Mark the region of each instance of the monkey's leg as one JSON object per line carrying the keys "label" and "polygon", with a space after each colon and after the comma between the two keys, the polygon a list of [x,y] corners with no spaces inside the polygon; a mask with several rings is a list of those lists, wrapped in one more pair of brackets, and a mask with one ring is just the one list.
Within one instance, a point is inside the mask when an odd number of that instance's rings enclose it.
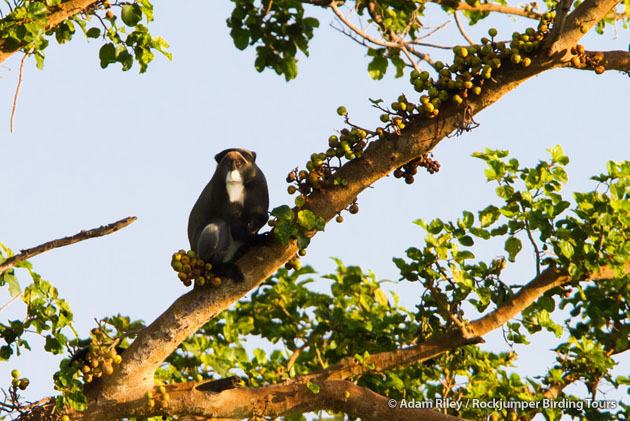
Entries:
{"label": "monkey's leg", "polygon": [[213,264],[212,273],[222,278],[228,278],[238,282],[242,282],[244,277],[237,265],[232,262],[243,242],[234,239],[231,227],[224,220],[215,220],[204,228],[199,238],[198,247],[199,257],[205,261]]}
{"label": "monkey's leg", "polygon": [[198,257],[207,262],[223,262],[227,251],[233,248],[233,241],[229,226],[225,221],[217,220],[209,224],[204,228],[199,236],[197,247]]}

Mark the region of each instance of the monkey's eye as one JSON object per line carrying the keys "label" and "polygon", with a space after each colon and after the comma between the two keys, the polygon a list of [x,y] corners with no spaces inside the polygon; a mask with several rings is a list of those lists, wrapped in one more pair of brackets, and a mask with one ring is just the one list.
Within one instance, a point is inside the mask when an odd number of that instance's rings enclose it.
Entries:
{"label": "monkey's eye", "polygon": [[236,160],[234,163],[234,164],[236,168],[240,168],[243,164],[241,160]]}

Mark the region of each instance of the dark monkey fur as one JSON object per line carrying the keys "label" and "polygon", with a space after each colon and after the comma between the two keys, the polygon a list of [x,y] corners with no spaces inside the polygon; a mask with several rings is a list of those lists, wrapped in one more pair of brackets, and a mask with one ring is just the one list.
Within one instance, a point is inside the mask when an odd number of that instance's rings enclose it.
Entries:
{"label": "dark monkey fur", "polygon": [[225,150],[215,156],[218,166],[213,176],[201,194],[191,211],[188,224],[188,233],[191,249],[195,251],[198,257],[213,265],[212,272],[221,277],[225,276],[239,282],[243,280],[243,275],[233,262],[241,248],[257,241],[259,229],[267,222],[269,202],[267,183],[264,175],[255,163],[256,153],[248,150],[234,148]]}

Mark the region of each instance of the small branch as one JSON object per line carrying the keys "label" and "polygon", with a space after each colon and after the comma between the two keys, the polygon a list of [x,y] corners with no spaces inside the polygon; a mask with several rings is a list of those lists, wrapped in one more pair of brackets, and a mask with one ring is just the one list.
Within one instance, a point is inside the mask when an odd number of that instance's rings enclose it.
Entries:
{"label": "small branch", "polygon": [[525,226],[528,238],[529,238],[530,242],[534,248],[536,255],[536,275],[540,277],[540,266],[541,268],[540,252],[538,247],[531,233],[531,231],[527,219],[525,219]]}
{"label": "small branch", "polygon": [[476,45],[466,33],[460,21],[456,9],[453,14],[457,26],[461,34],[470,44],[471,45]]}
{"label": "small branch", "polygon": [[349,28],[358,35],[370,42],[387,48],[401,48],[400,44],[383,40],[373,37],[368,34],[364,32],[359,28],[350,22],[340,11],[334,1],[330,3],[330,7],[339,20],[340,20]]}
{"label": "small branch", "polygon": [[19,298],[22,296],[22,292],[21,292],[15,296],[6,304],[1,308],[0,307],[0,312],[4,311],[7,308],[14,302]]}
{"label": "small branch", "polygon": [[450,320],[457,326],[461,329],[465,328],[463,323],[450,311],[447,304],[443,301],[435,287],[431,284],[425,285],[425,287],[429,290],[430,294],[435,301],[441,313],[445,320]]}
{"label": "small branch", "polygon": [[298,0],[302,3],[310,4],[324,7],[328,7],[333,0]]}
{"label": "small branch", "polygon": [[366,40],[374,44],[389,48],[401,49],[411,62],[410,64],[416,69],[418,69],[417,65],[413,59],[409,56],[412,54],[432,65],[434,64],[428,55],[415,50],[404,42],[401,38],[396,36],[396,42],[388,41],[376,38],[366,33],[356,26],[351,23],[339,10],[335,2],[331,2],[330,7],[337,18],[355,33]]}
{"label": "small branch", "polygon": [[406,47],[403,45],[402,44],[401,49],[403,52],[407,57],[414,68],[417,72],[420,72],[421,71],[416,62],[410,54]]}
{"label": "small branch", "polygon": [[[520,16],[539,20],[542,14],[529,10],[526,10],[519,8],[496,4],[491,4],[489,3],[472,6],[465,2],[460,2],[454,10],[460,10],[484,12],[496,12],[500,13]],[[444,0],[436,0],[435,3],[444,4]]]}
{"label": "small branch", "polygon": [[134,222],[138,218],[134,217],[128,217],[108,225],[86,231],[84,230],[72,236],[62,238],[50,241],[29,249],[23,250],[19,254],[9,258],[0,264],[0,274],[21,262],[39,254],[46,252],[52,249],[62,247],[92,238],[98,237],[110,234],[123,228]]}
{"label": "small branch", "polygon": [[290,372],[295,362],[301,353],[308,345],[309,344],[305,344],[301,347],[298,347],[293,353],[289,359],[286,366],[287,372]]}
{"label": "small branch", "polygon": [[17,107],[17,102],[21,86],[23,79],[23,71],[24,63],[27,57],[32,53],[33,49],[32,48],[29,52],[25,53],[21,61],[19,72],[18,82],[15,93],[14,98],[12,110],[10,120],[10,132],[13,133],[14,124],[13,126],[15,112]]}
{"label": "small branch", "polygon": [[[414,44],[422,45],[423,44],[418,42],[418,41],[429,37],[438,31],[442,29],[452,22],[449,20],[442,24],[437,27],[433,29],[429,32],[421,36],[414,39],[411,43]],[[447,47],[450,48],[452,47]]]}

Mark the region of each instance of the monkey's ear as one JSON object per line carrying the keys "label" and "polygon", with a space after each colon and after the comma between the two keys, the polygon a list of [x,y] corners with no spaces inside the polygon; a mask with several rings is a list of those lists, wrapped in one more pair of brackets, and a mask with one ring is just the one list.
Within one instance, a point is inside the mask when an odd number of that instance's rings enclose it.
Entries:
{"label": "monkey's ear", "polygon": [[215,161],[218,163],[220,163],[225,155],[230,152],[234,150],[235,149],[227,149],[215,155]]}

